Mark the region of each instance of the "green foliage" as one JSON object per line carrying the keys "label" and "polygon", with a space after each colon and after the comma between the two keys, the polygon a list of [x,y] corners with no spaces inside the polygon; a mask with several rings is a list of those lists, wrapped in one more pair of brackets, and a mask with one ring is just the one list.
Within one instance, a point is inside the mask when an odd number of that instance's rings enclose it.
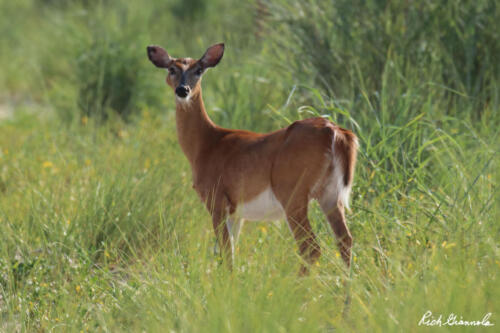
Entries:
{"label": "green foliage", "polygon": [[[419,331],[418,321],[428,309],[437,315],[454,313],[466,319],[480,320],[488,311],[493,313],[491,321],[498,326],[500,286],[500,232],[499,221],[500,141],[498,6],[492,1],[420,2],[348,1],[249,1],[215,0],[192,12],[198,2],[165,2],[0,0],[0,145],[0,331],[123,331],[230,332]],[[165,73],[150,65],[144,48],[149,44],[163,45],[174,57],[200,57],[208,45],[224,40],[227,50],[221,63],[203,76],[203,95],[210,117],[221,126],[261,131],[273,130],[300,118],[324,116],[358,134],[360,149],[348,221],[354,240],[352,269],[346,270],[339,256],[332,233],[317,205],[313,203],[309,214],[323,251],[320,261],[305,278],[296,276],[301,262],[286,224],[245,223],[232,272],[227,271],[213,251],[215,241],[208,213],[191,187],[191,172],[175,136],[174,94],[164,85]],[[476,331],[476,327],[453,327],[457,331]]]}
{"label": "green foliage", "polygon": [[77,72],[76,79],[79,83],[78,98],[78,106],[84,116],[92,116],[96,115],[101,118],[107,117],[107,108],[125,117],[129,115],[133,106],[134,98],[138,88],[138,82],[142,59],[130,46],[126,38],[110,41],[97,35],[95,40],[81,54],[76,63]]}
{"label": "green foliage", "polygon": [[197,19],[201,16],[206,13],[207,3],[202,0],[184,0],[182,1],[178,1],[172,5],[172,14],[176,17],[180,19]]}
{"label": "green foliage", "polygon": [[[345,0],[330,2],[313,0],[303,1],[269,1],[271,17],[269,27],[279,28],[274,36],[277,49],[285,49],[283,60],[295,71],[297,79],[322,87],[324,91],[343,99],[364,89],[370,96],[382,89],[383,75],[394,64],[400,67],[402,77],[418,75],[420,80],[442,85],[475,99],[484,104],[492,100],[498,103],[498,79],[500,68],[497,56],[500,51],[499,35],[500,9],[495,1],[453,1],[449,2],[421,1],[351,1]],[[365,79],[360,82],[361,74]]]}

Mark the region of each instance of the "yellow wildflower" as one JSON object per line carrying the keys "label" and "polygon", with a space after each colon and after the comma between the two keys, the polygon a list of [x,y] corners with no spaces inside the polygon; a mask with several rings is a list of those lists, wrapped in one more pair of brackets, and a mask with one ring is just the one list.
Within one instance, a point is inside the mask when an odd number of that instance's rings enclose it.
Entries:
{"label": "yellow wildflower", "polygon": [[262,226],[259,228],[260,230],[263,234],[267,234],[267,228],[264,226]]}

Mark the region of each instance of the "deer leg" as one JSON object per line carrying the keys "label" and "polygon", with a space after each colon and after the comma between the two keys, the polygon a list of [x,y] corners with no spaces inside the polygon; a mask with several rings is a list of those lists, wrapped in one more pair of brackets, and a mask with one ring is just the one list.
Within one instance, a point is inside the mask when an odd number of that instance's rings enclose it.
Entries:
{"label": "deer leg", "polygon": [[226,226],[228,230],[230,238],[231,244],[231,248],[232,260],[234,263],[235,248],[238,241],[239,236],[241,228],[243,221],[242,219],[229,217],[226,221]]}
{"label": "deer leg", "polygon": [[228,208],[227,201],[223,196],[219,196],[212,201],[210,199],[207,203],[213,202],[212,207],[208,206],[207,207],[211,213],[212,217],[212,222],[215,234],[221,251],[221,255],[224,262],[225,262],[229,269],[232,269],[231,240],[231,236],[225,222],[226,218],[228,214]]}
{"label": "deer leg", "polygon": [[212,216],[212,220],[214,231],[220,247],[223,260],[228,266],[231,270],[232,268],[231,241],[229,232],[224,222],[224,215],[215,212]]}
{"label": "deer leg", "polygon": [[[286,210],[287,221],[298,245],[300,255],[303,257],[307,264],[312,264],[317,261],[321,253],[320,248],[307,216],[307,201],[304,201],[302,205],[298,208],[291,208]],[[302,275],[308,273],[308,268],[306,265],[302,265],[300,271]]]}
{"label": "deer leg", "polygon": [[344,212],[344,208],[343,204],[339,201],[335,204],[328,203],[321,200],[320,205],[322,210],[326,216],[332,228],[337,239],[337,244],[342,258],[348,267],[350,266],[351,253],[352,241],[352,237],[346,223]]}

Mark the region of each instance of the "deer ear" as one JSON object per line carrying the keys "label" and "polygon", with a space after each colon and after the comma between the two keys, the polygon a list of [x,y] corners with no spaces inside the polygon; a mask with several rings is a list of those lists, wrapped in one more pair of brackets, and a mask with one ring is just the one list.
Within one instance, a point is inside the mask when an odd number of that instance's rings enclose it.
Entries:
{"label": "deer ear", "polygon": [[207,49],[205,53],[199,60],[199,61],[203,68],[215,67],[219,62],[221,60],[224,53],[224,43],[220,43],[211,46]]}
{"label": "deer ear", "polygon": [[167,68],[170,64],[173,59],[169,56],[166,50],[161,47],[157,46],[148,46],[147,48],[147,52],[149,60],[157,67],[162,68]]}

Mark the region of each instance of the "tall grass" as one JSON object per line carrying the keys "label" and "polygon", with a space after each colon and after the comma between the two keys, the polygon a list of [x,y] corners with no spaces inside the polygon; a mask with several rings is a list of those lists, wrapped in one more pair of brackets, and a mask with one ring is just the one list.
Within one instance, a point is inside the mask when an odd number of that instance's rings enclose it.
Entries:
{"label": "tall grass", "polygon": [[[287,53],[282,53],[284,62],[293,67],[301,80],[316,84],[328,92],[342,98],[357,94],[364,89],[370,95],[383,89],[383,75],[395,65],[399,67],[402,77],[410,76],[421,82],[430,82],[482,101],[492,99],[498,103],[497,83],[499,71],[497,56],[499,50],[499,9],[494,1],[486,0],[477,2],[459,1],[437,4],[431,1],[407,2],[367,1],[336,1],[332,3],[313,0],[303,1],[288,1],[268,2],[272,12],[270,29],[279,27],[275,45],[277,49],[286,49]],[[368,78],[359,76],[369,72]]]}
{"label": "tall grass", "polygon": [[[479,320],[490,311],[493,324],[498,325],[500,285],[499,171],[498,30],[499,9],[494,1],[436,3],[431,2],[261,1],[242,3],[228,0],[192,7],[199,2],[41,1],[27,0],[16,2],[0,1],[0,106],[14,109],[14,116],[0,121],[0,331],[210,331],[217,332],[416,331],[425,329],[417,324],[427,310],[446,318],[450,312],[469,320]],[[228,272],[213,252],[215,242],[209,216],[193,190],[189,166],[178,145],[175,130],[174,99],[164,83],[164,74],[149,64],[144,51],[147,44],[162,44],[172,56],[200,57],[208,45],[225,40],[227,48],[222,62],[203,77],[204,99],[210,115],[221,126],[261,131],[272,130],[304,117],[324,116],[357,133],[361,143],[348,222],[354,238],[353,265],[348,271],[342,263],[333,235],[315,203],[309,213],[324,254],[309,276],[297,277],[300,259],[286,224],[246,223],[237,250],[234,272]],[[476,331],[475,327],[454,327],[449,330]],[[269,14],[256,19],[256,12]]]}

